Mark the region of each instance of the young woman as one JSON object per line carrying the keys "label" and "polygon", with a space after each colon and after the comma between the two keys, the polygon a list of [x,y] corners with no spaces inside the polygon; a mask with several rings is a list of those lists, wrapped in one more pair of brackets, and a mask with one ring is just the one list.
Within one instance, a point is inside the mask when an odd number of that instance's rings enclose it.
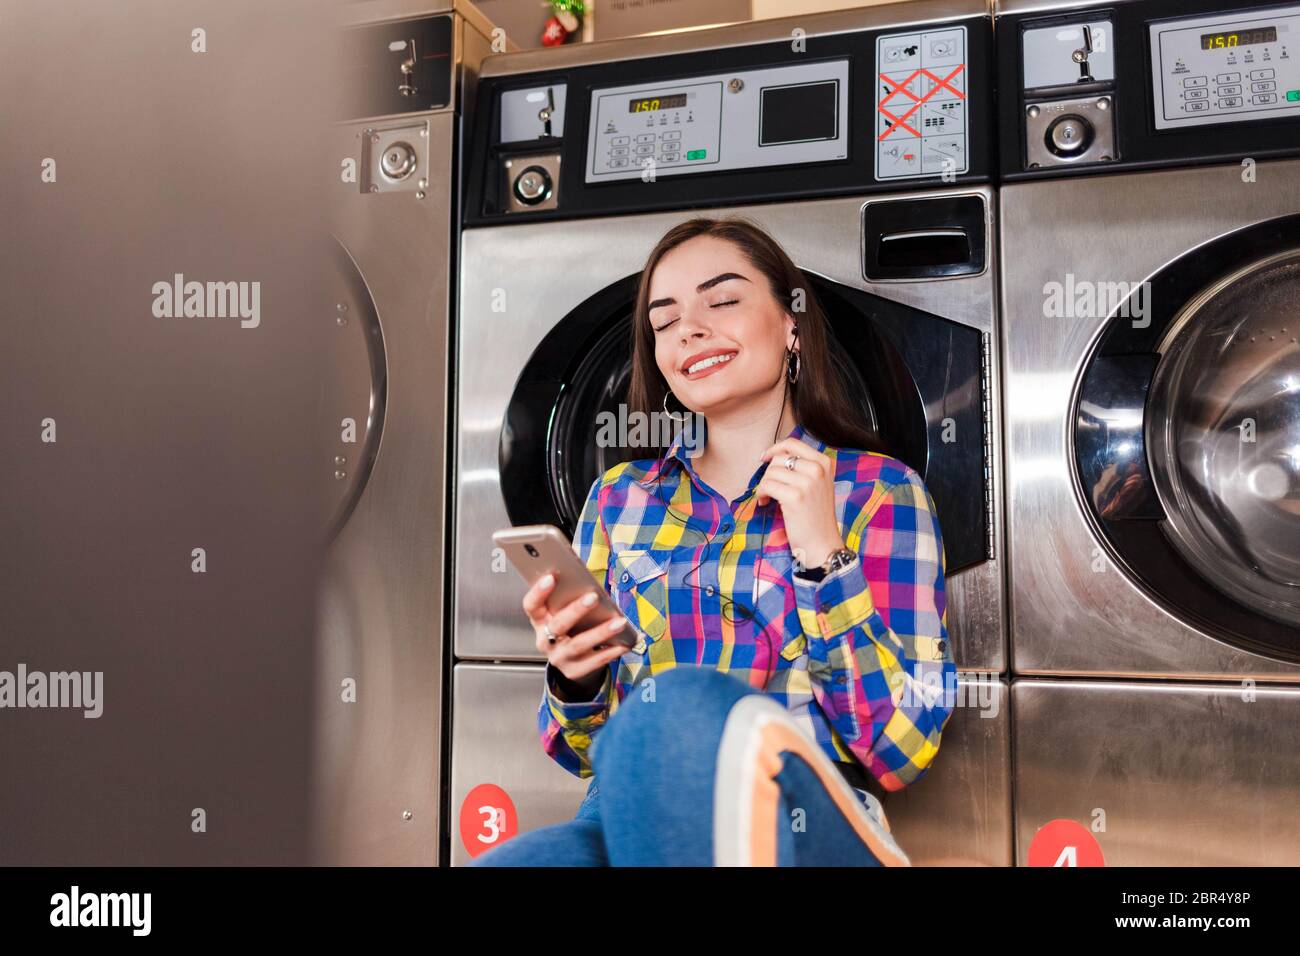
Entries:
{"label": "young woman", "polygon": [[947,639],[942,544],[932,501],[916,471],[879,451],[847,401],[830,359],[826,319],[802,275],[773,238],[747,220],[692,219],[675,226],[654,246],[635,300],[630,408],[640,412],[694,413],[703,430],[681,432],[661,457],[618,464],[592,483],[573,547],[642,637],[633,650],[611,643],[604,627],[573,632],[590,603],[548,606],[553,580],[542,579],[522,600],[548,664],[538,724],[545,752],[578,777],[595,777],[575,820],[522,834],[478,858],[476,865],[907,865],[907,858],[892,838],[877,795],[914,783],[933,762],[952,703],[956,671]]}

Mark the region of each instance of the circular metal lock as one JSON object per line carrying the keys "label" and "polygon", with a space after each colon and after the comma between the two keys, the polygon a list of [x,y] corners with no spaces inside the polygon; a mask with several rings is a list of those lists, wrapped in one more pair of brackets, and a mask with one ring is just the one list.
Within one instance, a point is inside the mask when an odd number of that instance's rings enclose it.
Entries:
{"label": "circular metal lock", "polygon": [[1051,123],[1045,133],[1045,139],[1048,150],[1059,156],[1073,157],[1084,153],[1094,138],[1094,128],[1088,120],[1075,114],[1070,114],[1061,117]]}
{"label": "circular metal lock", "polygon": [[414,149],[408,144],[404,142],[399,142],[388,145],[381,158],[380,165],[381,171],[388,179],[399,180],[411,174],[416,167],[417,159]]}
{"label": "circular metal lock", "polygon": [[536,205],[548,199],[552,193],[552,181],[550,175],[543,167],[534,165],[526,168],[515,178],[513,185],[513,191],[516,198],[522,203],[529,205]]}

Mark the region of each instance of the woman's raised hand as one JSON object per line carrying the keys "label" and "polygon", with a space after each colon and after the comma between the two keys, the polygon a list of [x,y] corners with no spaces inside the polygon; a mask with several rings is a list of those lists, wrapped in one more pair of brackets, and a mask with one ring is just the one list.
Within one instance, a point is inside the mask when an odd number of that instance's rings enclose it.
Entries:
{"label": "woman's raised hand", "polygon": [[[791,551],[807,567],[822,565],[832,552],[845,547],[837,520],[833,468],[830,458],[796,438],[786,438],[769,447],[761,456],[768,464],[756,489],[757,504],[761,505],[773,498],[779,503]],[[793,469],[786,467],[787,458],[795,458]]]}

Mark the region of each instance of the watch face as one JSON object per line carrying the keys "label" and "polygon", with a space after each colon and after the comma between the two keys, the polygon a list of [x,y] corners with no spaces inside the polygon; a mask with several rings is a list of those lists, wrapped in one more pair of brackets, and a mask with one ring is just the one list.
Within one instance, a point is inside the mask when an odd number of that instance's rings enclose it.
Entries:
{"label": "watch face", "polygon": [[857,556],[856,552],[846,549],[842,549],[835,552],[828,559],[827,564],[828,570],[837,570],[852,562]]}

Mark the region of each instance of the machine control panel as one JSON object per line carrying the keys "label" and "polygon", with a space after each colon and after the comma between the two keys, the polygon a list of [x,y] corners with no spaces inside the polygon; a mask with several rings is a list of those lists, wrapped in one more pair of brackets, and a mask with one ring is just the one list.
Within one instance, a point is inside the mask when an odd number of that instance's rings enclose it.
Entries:
{"label": "machine control panel", "polygon": [[652,169],[655,176],[691,174],[703,170],[728,170],[841,160],[848,157],[848,59],[684,78],[680,81],[598,88],[591,92],[586,183],[640,178]]}
{"label": "machine control panel", "polygon": [[942,30],[884,35],[877,38],[876,129],[876,180],[883,180],[968,172],[966,30],[964,26]]}
{"label": "machine control panel", "polygon": [[1186,126],[1240,122],[1285,116],[1300,117],[1300,48],[1300,3],[1243,14],[1233,13],[1157,22],[1149,25],[1156,129],[1172,129]]}

